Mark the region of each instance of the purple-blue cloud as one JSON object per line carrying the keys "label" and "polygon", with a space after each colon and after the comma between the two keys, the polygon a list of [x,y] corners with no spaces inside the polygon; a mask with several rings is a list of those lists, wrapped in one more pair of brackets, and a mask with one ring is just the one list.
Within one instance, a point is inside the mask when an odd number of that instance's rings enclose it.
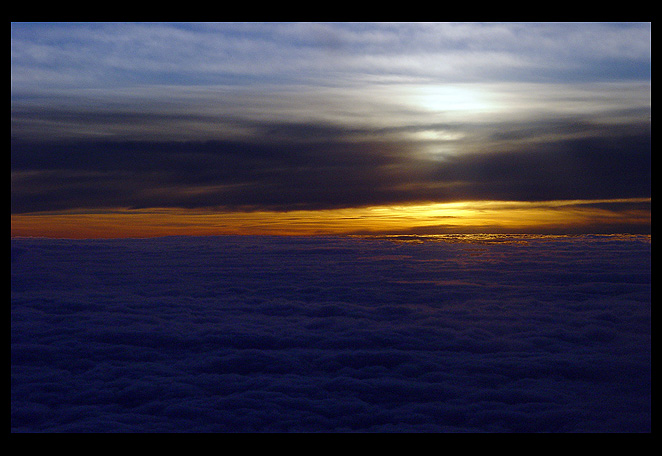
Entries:
{"label": "purple-blue cloud", "polygon": [[164,238],[145,240],[83,240],[12,239],[11,273],[11,407],[13,432],[293,432],[297,431],[438,432],[651,432],[651,236],[521,236],[471,237],[467,236],[421,237],[290,238],[263,237]]}

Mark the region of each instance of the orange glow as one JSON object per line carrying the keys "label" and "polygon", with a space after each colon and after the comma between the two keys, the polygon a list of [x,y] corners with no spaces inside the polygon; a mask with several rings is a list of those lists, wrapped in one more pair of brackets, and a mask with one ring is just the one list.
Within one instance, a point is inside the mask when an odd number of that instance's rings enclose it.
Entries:
{"label": "orange glow", "polygon": [[525,202],[475,201],[394,206],[382,206],[312,211],[268,212],[222,212],[207,210],[171,209],[120,209],[109,211],[81,211],[16,214],[11,214],[11,236],[86,238],[150,237],[173,235],[213,235],[236,234],[293,235],[416,233],[420,234],[496,232],[526,232],[573,231],[613,226],[651,227],[651,210],[633,209],[616,212],[590,205],[597,203],[650,203],[650,198],[642,199],[575,201]]}

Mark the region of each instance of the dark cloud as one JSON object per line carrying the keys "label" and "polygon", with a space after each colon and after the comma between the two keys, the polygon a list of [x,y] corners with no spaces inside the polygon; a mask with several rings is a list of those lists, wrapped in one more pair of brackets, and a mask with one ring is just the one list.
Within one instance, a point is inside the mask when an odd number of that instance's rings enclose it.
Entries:
{"label": "dark cloud", "polygon": [[14,432],[485,432],[651,432],[651,277],[650,236],[452,236],[442,237],[232,237],[101,240],[12,239],[11,280],[11,427]]}
{"label": "dark cloud", "polygon": [[649,132],[614,137],[610,135],[584,137],[520,145],[518,150],[495,150],[457,156],[449,159],[436,168],[433,181],[454,184],[457,199],[485,199],[527,201],[648,197],[651,193],[651,141]]}
{"label": "dark cloud", "polygon": [[[513,125],[495,133],[495,126],[464,126],[460,129],[470,138],[457,141],[454,146],[469,152],[434,155],[435,146],[408,139],[376,139],[368,129],[348,129],[317,124],[265,123],[252,125],[261,133],[251,140],[215,141],[94,141],[90,140],[32,143],[17,139],[12,141],[12,213],[75,208],[142,207],[211,207],[240,210],[265,209],[272,210],[317,209],[432,201],[440,202],[467,199],[527,201],[569,199],[595,199],[651,197],[651,156],[650,125],[610,128],[591,125],[560,128],[558,122],[533,128]],[[558,137],[544,140],[550,134]]]}

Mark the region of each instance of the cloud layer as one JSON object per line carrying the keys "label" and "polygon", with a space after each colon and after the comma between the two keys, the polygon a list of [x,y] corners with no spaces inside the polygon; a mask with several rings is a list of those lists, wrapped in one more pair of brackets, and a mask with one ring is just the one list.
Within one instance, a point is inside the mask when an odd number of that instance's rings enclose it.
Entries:
{"label": "cloud layer", "polygon": [[358,79],[387,77],[433,79],[440,82],[493,81],[584,81],[650,78],[650,24],[584,23],[288,23],[152,24],[138,23],[21,24],[12,24],[12,85],[18,90],[32,90],[36,87],[96,87],[186,83],[195,85],[271,81],[288,81],[344,84]]}
{"label": "cloud layer", "polygon": [[529,138],[509,138],[503,149],[439,157],[421,154],[414,143],[398,143],[373,140],[358,141],[341,139],[342,132],[301,126],[272,126],[290,137],[306,131],[313,139],[266,144],[253,141],[163,142],[101,142],[85,141],[50,144],[12,144],[12,213],[79,208],[156,207],[211,207],[227,210],[272,210],[323,209],[390,204],[471,200],[502,200],[525,201],[631,198],[645,198],[651,195],[651,148],[649,128],[637,128],[615,133],[604,128],[596,135],[537,143]]}
{"label": "cloud layer", "polygon": [[651,432],[651,273],[649,236],[449,236],[433,238],[404,237],[374,238],[228,237],[85,241],[30,239],[12,239],[11,422],[15,432]]}

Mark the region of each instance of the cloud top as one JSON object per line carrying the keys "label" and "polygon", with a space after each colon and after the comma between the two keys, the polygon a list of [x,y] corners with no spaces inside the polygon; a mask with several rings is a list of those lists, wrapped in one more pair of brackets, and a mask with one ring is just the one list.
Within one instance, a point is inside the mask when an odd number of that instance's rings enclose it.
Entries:
{"label": "cloud top", "polygon": [[437,237],[175,237],[146,240],[12,240],[11,420],[12,432],[651,432],[650,236],[452,236]]}

